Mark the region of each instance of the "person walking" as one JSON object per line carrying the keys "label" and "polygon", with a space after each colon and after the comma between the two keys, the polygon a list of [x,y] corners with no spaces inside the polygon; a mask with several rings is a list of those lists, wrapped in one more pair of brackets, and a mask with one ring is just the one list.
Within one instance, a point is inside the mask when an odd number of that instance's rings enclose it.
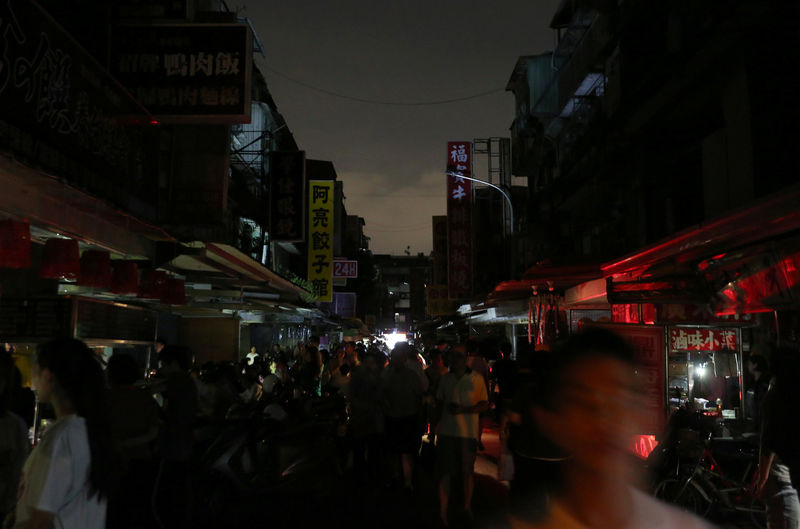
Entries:
{"label": "person walking", "polygon": [[483,376],[468,368],[466,347],[459,345],[452,349],[450,371],[442,376],[437,393],[438,408],[442,411],[438,423],[436,471],[439,480],[440,518],[443,525],[449,525],[449,506],[451,486],[455,479],[459,479],[463,485],[463,507],[467,517],[472,519],[471,504],[474,484],[473,469],[477,453],[479,433],[479,414],[488,410],[488,393]]}
{"label": "person walking", "polygon": [[16,510],[15,528],[104,529],[106,520],[106,499],[114,485],[120,464],[114,450],[107,410],[107,397],[104,373],[96,356],[83,342],[68,337],[48,342],[39,346],[33,369],[33,386],[40,402],[52,404],[57,419],[47,430],[24,464]]}

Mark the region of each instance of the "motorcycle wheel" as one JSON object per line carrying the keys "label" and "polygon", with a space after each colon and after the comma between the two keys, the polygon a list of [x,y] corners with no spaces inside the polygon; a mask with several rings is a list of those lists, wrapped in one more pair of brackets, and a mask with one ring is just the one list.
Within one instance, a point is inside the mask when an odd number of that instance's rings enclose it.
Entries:
{"label": "motorcycle wheel", "polygon": [[751,521],[756,529],[767,529],[767,513],[765,504],[757,498],[751,498],[749,502],[748,509]]}
{"label": "motorcycle wheel", "polygon": [[658,483],[654,489],[654,494],[657,498],[677,506],[683,510],[687,511],[702,517],[707,515],[711,506],[711,502],[705,499],[699,491],[694,483],[686,483],[686,481],[671,478],[667,478]]}

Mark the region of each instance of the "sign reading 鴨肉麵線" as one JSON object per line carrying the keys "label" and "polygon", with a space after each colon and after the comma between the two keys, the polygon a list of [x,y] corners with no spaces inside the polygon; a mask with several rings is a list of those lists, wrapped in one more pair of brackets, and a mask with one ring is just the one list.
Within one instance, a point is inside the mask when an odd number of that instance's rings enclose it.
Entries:
{"label": "sign reading \u9d28\u8089\u9eb5\u7dda", "polygon": [[319,302],[332,302],[333,272],[334,197],[334,181],[313,180],[308,182],[309,201],[308,206],[308,279]]}

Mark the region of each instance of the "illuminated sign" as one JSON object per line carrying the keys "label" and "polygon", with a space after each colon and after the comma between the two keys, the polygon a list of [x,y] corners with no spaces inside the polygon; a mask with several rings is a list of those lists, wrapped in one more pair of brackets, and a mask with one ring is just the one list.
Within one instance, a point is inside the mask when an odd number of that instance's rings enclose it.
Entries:
{"label": "illuminated sign", "polygon": [[358,262],[354,260],[336,260],[333,264],[333,278],[358,278]]}
{"label": "illuminated sign", "polygon": [[454,299],[471,297],[472,283],[472,214],[471,210],[472,194],[471,181],[456,175],[471,176],[471,156],[472,146],[471,142],[448,142],[447,183],[447,214],[448,282],[449,298]]}
{"label": "illuminated sign", "polygon": [[308,225],[309,229],[308,246],[308,279],[317,298],[316,301],[327,302],[332,302],[333,274],[334,196],[334,183],[331,179],[327,181],[313,180],[309,182],[309,192]]}
{"label": "illuminated sign", "polygon": [[670,349],[673,351],[719,351],[725,349],[733,351],[738,351],[738,341],[736,329],[712,329],[674,328],[670,330]]}

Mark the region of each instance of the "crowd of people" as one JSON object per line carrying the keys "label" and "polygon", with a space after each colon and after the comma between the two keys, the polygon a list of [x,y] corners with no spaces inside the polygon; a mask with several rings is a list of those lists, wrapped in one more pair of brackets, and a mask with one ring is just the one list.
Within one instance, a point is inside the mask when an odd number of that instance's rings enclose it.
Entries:
{"label": "crowd of people", "polygon": [[[104,364],[82,341],[61,338],[39,346],[33,367],[33,385],[40,404],[50,406],[55,419],[29,453],[30,398],[21,387],[19,373],[7,351],[0,356],[0,511],[8,528],[72,527],[89,528],[185,527],[192,524],[193,494],[192,476],[204,435],[244,412],[283,422],[302,415],[314,402],[340,402],[343,408],[335,431],[337,468],[359,490],[390,490],[412,496],[420,479],[414,476],[426,450],[435,453],[426,475],[435,474],[441,526],[459,526],[472,520],[473,471],[486,419],[492,410],[498,420],[502,450],[514,458],[509,507],[499,519],[512,528],[709,527],[705,522],[660,503],[635,488],[628,441],[637,430],[635,361],[629,345],[613,332],[594,328],[577,333],[548,355],[542,354],[526,380],[510,354],[510,344],[501,344],[490,367],[477,342],[437,345],[421,351],[403,341],[390,350],[381,344],[345,343],[322,348],[316,336],[288,351],[275,346],[260,354],[255,348],[238,362],[210,362],[198,365],[188,348],[157,342],[159,372],[144,381],[144,370],[131,355],[116,353]],[[780,498],[787,506],[798,497],[791,484],[796,475],[796,435],[779,419],[798,396],[788,381],[764,397],[763,462],[758,486],[765,491],[770,480],[783,485]],[[771,527],[798,527],[790,512],[789,518],[775,515]]]}

